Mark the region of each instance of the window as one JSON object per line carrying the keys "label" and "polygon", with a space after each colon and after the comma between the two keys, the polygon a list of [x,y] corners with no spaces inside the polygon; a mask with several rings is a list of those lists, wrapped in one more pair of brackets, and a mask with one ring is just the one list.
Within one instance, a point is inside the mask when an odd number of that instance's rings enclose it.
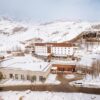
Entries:
{"label": "window", "polygon": [[9,77],[12,78],[13,78],[13,74],[9,74]]}
{"label": "window", "polygon": [[43,77],[44,76],[39,76],[39,80],[41,81]]}
{"label": "window", "polygon": [[39,76],[39,80],[42,82],[43,82],[47,79],[42,76]]}
{"label": "window", "polygon": [[33,82],[36,81],[36,76],[34,74],[31,78],[32,83]]}
{"label": "window", "polygon": [[21,79],[24,80],[24,78],[25,80],[24,75],[21,75]]}
{"label": "window", "polygon": [[18,74],[15,74],[15,79],[18,79]]}

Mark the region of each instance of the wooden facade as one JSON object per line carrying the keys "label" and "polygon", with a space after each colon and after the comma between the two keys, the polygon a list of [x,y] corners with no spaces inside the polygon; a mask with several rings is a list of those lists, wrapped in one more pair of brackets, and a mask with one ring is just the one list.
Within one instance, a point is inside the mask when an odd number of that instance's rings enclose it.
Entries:
{"label": "wooden facade", "polygon": [[66,64],[52,64],[52,67],[57,69],[51,71],[54,72],[55,71],[57,73],[62,72],[63,73],[67,73],[65,74],[75,72],[76,65],[72,65],[68,64],[64,65]]}

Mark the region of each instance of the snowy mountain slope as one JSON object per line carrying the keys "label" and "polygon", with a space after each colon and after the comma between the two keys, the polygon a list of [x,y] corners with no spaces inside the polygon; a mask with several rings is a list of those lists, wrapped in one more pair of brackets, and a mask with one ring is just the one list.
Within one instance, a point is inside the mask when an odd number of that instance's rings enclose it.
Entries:
{"label": "snowy mountain slope", "polygon": [[1,18],[0,21],[0,51],[12,50],[13,48],[13,50],[17,48],[18,47],[24,48],[24,44],[23,46],[20,42],[25,42],[23,41],[29,40],[35,38],[39,38],[43,40],[43,42],[60,42],[69,41],[81,34],[82,32],[86,30],[91,29],[91,25],[92,27],[93,23],[79,21],[75,22],[71,21],[55,21],[50,23],[38,24],[31,24],[23,22],[18,22],[11,20],[5,19],[7,20]]}

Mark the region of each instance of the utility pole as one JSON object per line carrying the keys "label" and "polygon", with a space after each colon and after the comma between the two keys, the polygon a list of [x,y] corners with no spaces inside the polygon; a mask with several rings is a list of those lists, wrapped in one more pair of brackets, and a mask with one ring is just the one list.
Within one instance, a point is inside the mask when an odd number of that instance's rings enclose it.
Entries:
{"label": "utility pole", "polygon": [[38,27],[37,32],[37,38],[39,38],[39,33],[40,29]]}

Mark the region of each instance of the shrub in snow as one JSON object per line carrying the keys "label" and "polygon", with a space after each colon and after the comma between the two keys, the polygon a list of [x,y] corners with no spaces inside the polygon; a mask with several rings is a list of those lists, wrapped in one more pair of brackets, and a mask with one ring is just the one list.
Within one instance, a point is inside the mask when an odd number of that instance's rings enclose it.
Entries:
{"label": "shrub in snow", "polygon": [[1,71],[0,74],[0,80],[3,79],[3,75]]}

